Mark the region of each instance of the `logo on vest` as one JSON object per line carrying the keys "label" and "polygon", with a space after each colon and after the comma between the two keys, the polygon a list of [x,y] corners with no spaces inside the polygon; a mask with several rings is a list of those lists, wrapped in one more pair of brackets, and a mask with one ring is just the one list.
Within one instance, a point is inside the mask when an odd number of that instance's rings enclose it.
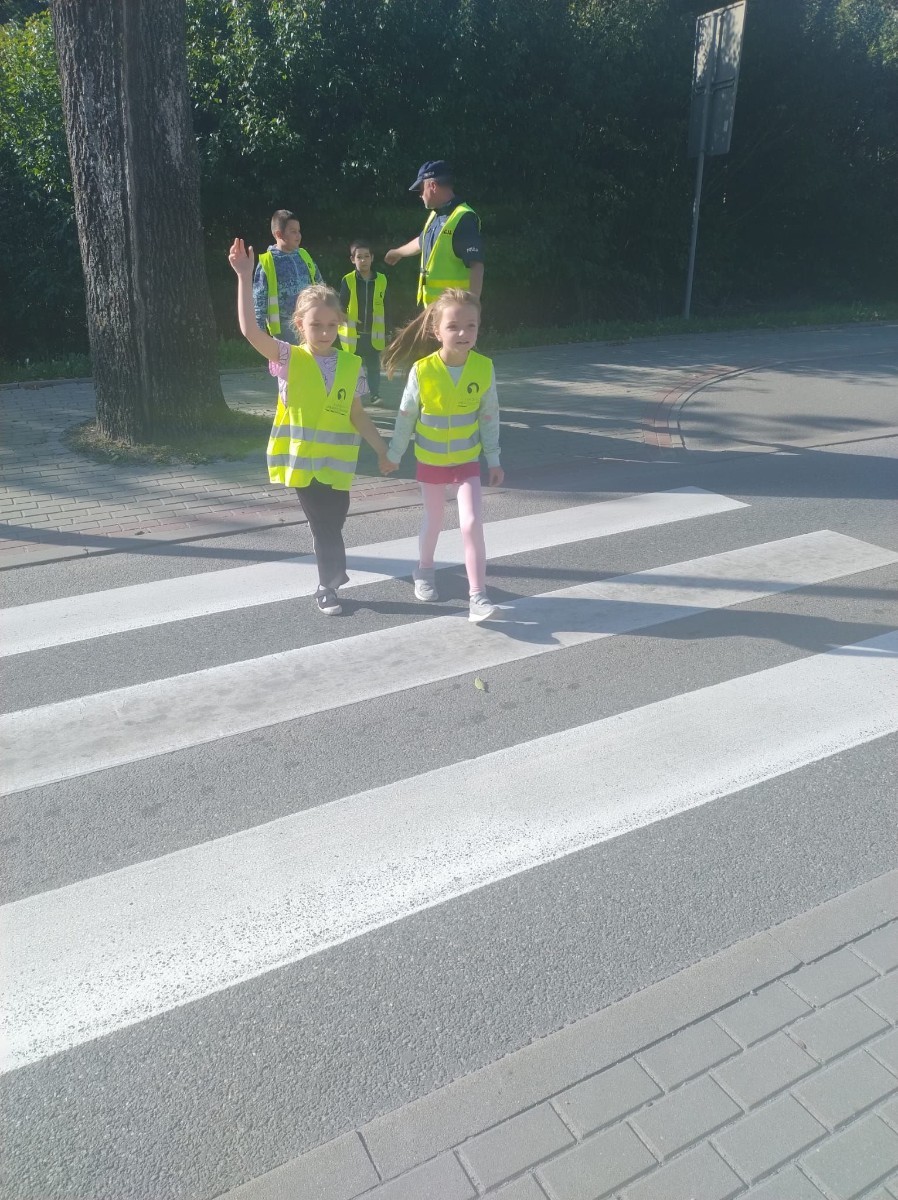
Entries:
{"label": "logo on vest", "polygon": [[348,398],[347,388],[341,387],[327,401],[324,409],[328,412],[345,416],[349,406],[347,402]]}
{"label": "logo on vest", "polygon": [[466,391],[468,395],[472,395],[480,393],[480,385],[476,382],[472,382],[468,384]]}

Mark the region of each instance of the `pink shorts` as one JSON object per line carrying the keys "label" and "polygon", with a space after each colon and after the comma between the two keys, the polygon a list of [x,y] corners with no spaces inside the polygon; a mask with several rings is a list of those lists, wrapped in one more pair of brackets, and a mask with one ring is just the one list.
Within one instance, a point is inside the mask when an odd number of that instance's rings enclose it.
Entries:
{"label": "pink shorts", "polygon": [[480,467],[479,460],[466,463],[447,466],[439,466],[418,462],[416,469],[416,480],[421,483],[436,484],[458,484],[469,478],[480,477]]}

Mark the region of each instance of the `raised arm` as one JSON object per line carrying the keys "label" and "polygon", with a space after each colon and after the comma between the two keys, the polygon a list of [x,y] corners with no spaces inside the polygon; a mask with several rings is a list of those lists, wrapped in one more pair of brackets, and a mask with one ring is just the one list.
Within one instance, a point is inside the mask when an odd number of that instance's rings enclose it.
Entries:
{"label": "raised arm", "polygon": [[279,346],[277,341],[266,332],[260,329],[256,319],[253,302],[252,289],[254,258],[252,247],[246,247],[241,239],[235,239],[228,254],[228,260],[238,279],[237,313],[241,332],[249,343],[261,354],[269,360],[275,362],[279,361]]}
{"label": "raised arm", "polygon": [[420,236],[417,236],[402,246],[387,251],[384,256],[384,262],[388,265],[392,266],[404,258],[411,257],[419,254],[421,250]]}

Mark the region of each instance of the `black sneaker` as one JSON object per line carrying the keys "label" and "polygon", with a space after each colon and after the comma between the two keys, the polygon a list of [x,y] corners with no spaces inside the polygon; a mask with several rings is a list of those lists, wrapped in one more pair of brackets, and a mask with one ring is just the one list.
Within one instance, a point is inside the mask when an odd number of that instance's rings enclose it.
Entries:
{"label": "black sneaker", "polygon": [[378,395],[370,395],[369,393],[368,403],[373,406],[377,406],[381,404],[381,397]]}
{"label": "black sneaker", "polygon": [[342,615],[342,610],[336,590],[325,588],[320,588],[315,597],[316,603],[319,611],[326,615]]}

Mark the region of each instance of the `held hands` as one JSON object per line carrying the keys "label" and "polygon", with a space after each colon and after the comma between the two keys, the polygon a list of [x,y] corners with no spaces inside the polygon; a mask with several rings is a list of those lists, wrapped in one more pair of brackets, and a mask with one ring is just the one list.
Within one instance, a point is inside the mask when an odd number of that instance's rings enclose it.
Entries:
{"label": "held hands", "polygon": [[398,470],[398,464],[394,463],[387,458],[386,454],[380,454],[378,458],[379,469],[383,475],[388,475]]}
{"label": "held hands", "polygon": [[504,471],[500,466],[488,467],[488,486],[493,487],[500,487],[504,481]]}
{"label": "held hands", "polygon": [[254,265],[253,247],[246,247],[242,239],[236,238],[230,248],[228,255],[229,264],[239,277],[248,278],[252,276]]}

